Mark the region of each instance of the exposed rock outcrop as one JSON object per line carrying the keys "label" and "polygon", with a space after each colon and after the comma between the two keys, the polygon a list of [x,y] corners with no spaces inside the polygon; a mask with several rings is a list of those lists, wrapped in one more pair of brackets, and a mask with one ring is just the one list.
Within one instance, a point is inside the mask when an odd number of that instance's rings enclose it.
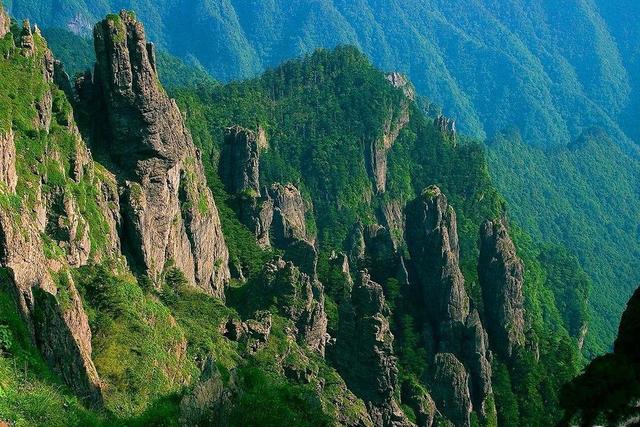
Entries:
{"label": "exposed rock outcrop", "polygon": [[[445,409],[440,408],[440,403],[465,391],[462,406],[466,407],[466,400],[472,401],[479,414],[485,416],[496,409],[487,405],[487,399],[492,392],[491,379],[491,354],[488,343],[488,338],[477,311],[471,307],[471,303],[465,289],[464,279],[459,264],[459,245],[455,212],[438,187],[432,186],[425,190],[421,196],[407,206],[407,242],[416,274],[415,282],[420,286],[428,321],[425,327],[425,335],[433,345],[435,357],[446,361],[448,357],[440,357],[441,354],[450,354],[461,366],[455,365],[458,378],[464,376],[468,385],[437,401],[439,409],[446,413]],[[440,379],[433,377],[431,381],[436,384]],[[456,412],[456,418],[467,409]],[[442,390],[439,396],[446,396]]]}
{"label": "exposed rock outcrop", "polygon": [[273,244],[279,247],[284,247],[295,241],[302,240],[307,241],[313,244],[313,236],[309,236],[307,232],[306,221],[306,207],[300,191],[292,184],[283,185],[276,183],[269,189],[269,193],[273,202],[274,209],[273,220],[271,227],[271,239]]}
{"label": "exposed rock outcrop", "polygon": [[339,370],[350,388],[357,396],[364,400],[375,425],[386,426],[407,426],[411,425],[397,404],[394,395],[398,387],[398,370],[393,349],[393,335],[389,328],[389,323],[385,315],[387,311],[382,287],[371,280],[369,274],[365,271],[360,273],[353,287],[350,302],[340,306],[341,312],[336,354]]}
{"label": "exposed rock outcrop", "polygon": [[472,404],[470,399],[469,382],[468,375],[462,363],[452,353],[442,353],[435,356],[434,370],[432,384],[433,396],[438,407],[449,420],[457,427],[468,427],[471,425],[470,420],[470,415],[472,411]]}
{"label": "exposed rock outcrop", "polygon": [[233,406],[233,402],[238,393],[238,387],[236,383],[236,376],[235,372],[231,372],[229,380],[225,381],[218,369],[213,358],[209,357],[206,361],[200,379],[191,392],[182,398],[180,404],[180,425],[184,426],[207,425],[214,425],[220,427],[225,427],[229,425],[229,417]]}
{"label": "exposed rock outcrop", "polygon": [[46,232],[50,236],[64,249],[67,256],[67,262],[72,267],[79,267],[88,263],[91,250],[91,243],[89,235],[89,227],[85,219],[80,215],[75,199],[67,194],[63,191],[59,191],[51,195],[47,210],[48,218]]}
{"label": "exposed rock outcrop", "polygon": [[392,110],[388,112],[388,116],[381,131],[381,137],[373,139],[365,144],[366,150],[365,156],[366,164],[369,174],[374,183],[376,193],[381,194],[386,191],[387,177],[387,156],[388,152],[392,147],[403,129],[410,122],[410,113],[409,102],[408,100],[400,106],[399,112]]}
{"label": "exposed rock outcrop", "polygon": [[464,278],[459,266],[459,247],[457,229],[456,214],[438,187],[432,186],[425,190],[421,196],[407,206],[407,244],[420,278],[427,314],[436,330],[443,330],[452,322],[463,323],[469,313],[469,300],[464,287]]}
{"label": "exposed rock outcrop", "polygon": [[7,13],[4,9],[4,7],[0,5],[0,38],[2,38],[7,34],[9,33],[10,29],[10,18]]}
{"label": "exposed rock outcrop", "polygon": [[16,163],[16,154],[13,131],[10,128],[6,133],[2,134],[0,131],[0,183],[4,184],[9,192],[14,192],[17,184]]}
{"label": "exposed rock outcrop", "polygon": [[271,333],[272,323],[272,315],[268,312],[259,312],[255,314],[255,319],[247,320],[244,324],[246,332],[244,336],[244,340],[246,344],[246,348],[249,353],[254,353],[261,349],[267,342]]}
{"label": "exposed rock outcrop", "polygon": [[28,20],[24,20],[20,37],[20,47],[22,51],[25,56],[32,56],[35,52],[35,43],[32,31],[31,26]]}
{"label": "exposed rock outcrop", "polygon": [[324,306],[324,289],[322,284],[316,279],[303,272],[291,262],[286,262],[281,259],[266,266],[266,271],[263,281],[266,291],[287,318],[292,320],[296,329],[294,333],[306,347],[324,356],[326,345],[330,337],[327,332],[327,317]]}
{"label": "exposed rock outcrop", "polygon": [[436,418],[437,410],[436,404],[430,394],[420,385],[414,382],[407,381],[403,385],[402,395],[404,400],[413,410],[416,416],[416,423],[418,427],[432,427]]}
{"label": "exposed rock outcrop", "polygon": [[456,124],[455,120],[448,118],[443,115],[438,115],[434,120],[434,124],[439,131],[443,134],[449,137],[454,144],[456,143],[457,132],[456,129]]}
{"label": "exposed rock outcrop", "polygon": [[480,254],[478,264],[478,274],[483,293],[484,305],[488,308],[485,312],[486,325],[493,348],[500,354],[506,357],[510,357],[515,349],[524,346],[525,342],[524,302],[523,289],[523,265],[516,253],[515,247],[510,237],[504,220],[493,221],[486,221],[481,228],[480,243]]}
{"label": "exposed rock outcrop", "polygon": [[8,270],[17,303],[42,353],[50,364],[74,390],[79,395],[93,404],[99,405],[102,401],[98,376],[91,358],[91,331],[78,293],[70,276],[65,272],[61,272],[59,285],[52,278],[47,261],[44,256],[40,232],[29,215],[17,217],[4,209],[0,209],[0,264]]}
{"label": "exposed rock outcrop", "polygon": [[95,135],[115,166],[118,180],[123,186],[121,205],[123,212],[123,231],[126,248],[134,266],[139,265],[153,280],[158,280],[167,263],[171,263],[184,272],[188,280],[212,295],[223,297],[225,284],[229,278],[228,253],[222,234],[218,213],[211,192],[207,187],[199,152],[195,147],[175,101],[169,98],[160,85],[156,71],[153,45],[147,43],[143,27],[132,14],[124,11],[117,15],[112,15],[95,26],[94,33],[97,63],[93,84],[85,78],[81,83],[81,95],[93,97],[104,117],[94,117],[94,124],[105,123]]}
{"label": "exposed rock outcrop", "polygon": [[220,176],[227,190],[231,194],[236,194],[243,193],[258,196],[260,195],[259,179],[259,150],[258,137],[254,131],[235,126],[230,128],[226,129],[219,165]]}
{"label": "exposed rock outcrop", "polygon": [[386,79],[390,82],[393,87],[404,90],[402,91],[408,99],[415,102],[416,97],[416,93],[415,89],[412,84],[407,77],[403,74],[397,72],[393,72],[386,75]]}

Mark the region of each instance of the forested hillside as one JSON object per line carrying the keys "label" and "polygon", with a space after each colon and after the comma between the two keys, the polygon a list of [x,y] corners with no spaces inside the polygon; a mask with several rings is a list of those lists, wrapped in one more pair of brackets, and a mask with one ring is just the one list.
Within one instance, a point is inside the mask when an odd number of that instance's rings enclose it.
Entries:
{"label": "forested hillside", "polygon": [[482,145],[457,133],[449,119],[424,116],[411,83],[401,74],[384,74],[353,46],[321,51],[286,63],[250,81],[221,85],[208,79],[190,80],[168,93],[157,74],[161,63],[134,12],[111,14],[94,26],[95,67],[70,81],[39,30],[27,22],[16,26],[0,9],[0,146],[0,419],[23,425],[282,425],[283,419],[295,426],[472,426],[551,425],[561,419],[559,391],[581,368],[588,280],[575,259],[561,247],[544,245],[510,222],[509,208],[492,183]]}
{"label": "forested hillside", "polygon": [[[593,281],[592,307],[593,337],[586,343],[589,354],[606,352],[613,341],[616,323],[631,289],[624,284],[640,282],[640,272],[634,267],[639,249],[631,222],[640,216],[640,205],[635,191],[615,202],[623,213],[602,219],[614,194],[622,192],[619,178],[624,178],[632,190],[638,188],[638,121],[640,65],[637,58],[638,6],[633,0],[612,3],[605,0],[584,2],[477,0],[421,0],[376,2],[367,0],[271,1],[218,0],[156,1],[98,1],[6,0],[7,7],[17,17],[29,17],[45,28],[60,27],[88,37],[94,22],[106,13],[125,8],[135,8],[157,46],[189,64],[207,70],[219,81],[250,77],[291,58],[324,47],[351,44],[363,51],[378,68],[407,73],[433,115],[442,109],[465,134],[491,140],[513,137],[513,148],[503,149],[504,144],[490,145],[489,167],[497,178],[495,184],[513,206],[513,220],[543,240],[563,244],[576,253]],[[564,150],[587,138],[593,141],[593,127],[605,131],[600,145],[612,143],[610,151],[589,146],[573,152],[571,160],[559,160],[554,150]],[[184,74],[174,72],[176,62],[170,67],[160,67],[165,79]],[[515,167],[514,158],[530,158],[525,170]],[[558,216],[571,227],[557,231]],[[602,171],[619,171],[616,180]],[[56,51],[59,34],[51,39]],[[550,196],[541,204],[539,194]],[[516,180],[518,187],[508,184]]]}

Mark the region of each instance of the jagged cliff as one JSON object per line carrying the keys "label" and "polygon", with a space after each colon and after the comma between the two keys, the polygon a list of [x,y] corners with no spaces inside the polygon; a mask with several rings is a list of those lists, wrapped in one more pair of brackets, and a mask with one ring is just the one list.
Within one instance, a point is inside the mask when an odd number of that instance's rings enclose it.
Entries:
{"label": "jagged cliff", "polygon": [[473,404],[480,414],[484,416],[495,411],[495,407],[487,407],[487,400],[492,392],[491,379],[491,354],[486,333],[476,310],[472,308],[465,287],[464,278],[460,269],[460,260],[456,213],[438,187],[432,185],[407,207],[407,243],[416,269],[426,314],[425,334],[432,345],[434,361],[432,380],[435,402],[456,425],[470,426],[470,415]]}
{"label": "jagged cliff", "polygon": [[118,179],[124,189],[122,203],[124,236],[135,262],[140,263],[153,279],[157,280],[168,262],[172,262],[187,275],[188,279],[207,292],[220,297],[224,296],[224,286],[229,277],[228,254],[223,238],[216,206],[205,179],[199,152],[194,145],[177,106],[165,93],[158,80],[153,45],[146,42],[143,26],[129,13],[124,12],[106,19],[95,27],[94,34],[97,60],[93,84],[96,97],[91,102],[100,103],[99,109],[107,115],[106,128],[94,143],[103,144],[117,168]]}
{"label": "jagged cliff", "polygon": [[[102,404],[101,385],[92,358],[92,335],[79,293],[69,272],[70,266],[87,263],[90,258],[95,259],[109,252],[108,244],[101,247],[100,242],[89,242],[89,233],[102,231],[88,228],[87,208],[96,208],[92,222],[96,229],[105,222],[110,212],[101,210],[99,205],[83,202],[81,207],[75,198],[78,192],[88,192],[97,198],[104,197],[103,188],[112,184],[95,169],[61,93],[54,85],[54,60],[38,30],[34,31],[25,20],[14,50],[4,60],[9,65],[23,61],[34,74],[27,90],[19,88],[21,100],[2,124],[2,173],[0,177],[0,196],[3,201],[0,211],[0,263],[7,273],[8,283],[2,283],[14,297],[18,308],[26,323],[32,340],[52,367],[76,393],[94,405]],[[20,79],[21,68],[8,66],[16,79]],[[30,140],[33,133],[44,135],[40,140]],[[41,170],[34,167],[39,163],[48,165]],[[1,26],[6,29],[6,20]]]}
{"label": "jagged cliff", "polygon": [[509,235],[508,230],[503,220],[493,222],[487,221],[481,228],[478,274],[483,292],[484,306],[494,308],[486,311],[486,315],[489,334],[493,347],[504,356],[510,357],[515,349],[525,346],[525,333],[523,283],[523,266],[521,260],[517,257],[515,247]]}
{"label": "jagged cliff", "polygon": [[[274,425],[286,420],[295,425],[342,425],[357,426],[510,425],[499,405],[516,401],[520,377],[532,379],[526,389],[549,390],[541,367],[550,342],[536,350],[537,300],[528,304],[523,264],[504,219],[504,207],[490,184],[481,148],[471,143],[457,144],[453,120],[423,116],[411,84],[400,73],[382,74],[350,47],[292,62],[252,82],[209,88],[195,94],[178,90],[185,115],[159,84],[154,49],[133,13],[120,12],[95,25],[96,66],[70,83],[62,65],[54,60],[38,30],[25,24],[1,65],[11,64],[13,54],[21,67],[32,67],[39,85],[18,108],[16,93],[0,94],[26,117],[0,117],[0,262],[3,269],[0,305],[10,293],[23,317],[33,344],[75,394],[107,409],[106,421],[158,423],[157,412],[184,425]],[[4,336],[5,313],[0,313],[0,367],[10,352]],[[533,419],[523,404],[523,425]],[[233,280],[227,263],[233,258]],[[193,123],[200,116],[212,122]]]}

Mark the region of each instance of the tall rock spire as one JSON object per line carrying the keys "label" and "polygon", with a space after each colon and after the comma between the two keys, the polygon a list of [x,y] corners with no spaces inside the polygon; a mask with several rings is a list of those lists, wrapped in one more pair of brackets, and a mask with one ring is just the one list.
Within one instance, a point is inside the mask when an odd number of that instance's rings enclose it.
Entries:
{"label": "tall rock spire", "polygon": [[118,15],[111,15],[96,25],[94,32],[97,63],[95,68],[94,91],[100,97],[105,121],[99,140],[103,150],[109,154],[120,183],[123,187],[124,246],[133,262],[153,279],[157,281],[168,264],[173,264],[184,272],[188,279],[206,292],[219,297],[224,297],[224,284],[229,280],[228,253],[223,237],[217,209],[211,192],[207,186],[199,151],[195,147],[176,103],[167,96],[158,79],[153,45],[147,42],[143,26],[132,13],[123,11]]}
{"label": "tall rock spire", "polygon": [[515,247],[510,237],[504,220],[488,221],[481,227],[480,244],[480,255],[478,265],[478,274],[483,295],[485,310],[486,325],[493,348],[503,356],[510,357],[515,348],[523,346],[525,342],[524,323],[523,268],[522,261],[517,257]]}
{"label": "tall rock spire", "polygon": [[456,214],[446,197],[437,186],[431,186],[407,206],[407,243],[416,272],[416,282],[420,286],[427,319],[425,334],[433,340],[433,371],[430,378],[434,399],[445,415],[457,425],[466,426],[470,425],[469,415],[473,406],[484,417],[496,410],[487,400],[492,392],[491,377],[491,355],[486,334],[477,311],[473,307],[465,289],[465,281],[459,265],[459,247]]}

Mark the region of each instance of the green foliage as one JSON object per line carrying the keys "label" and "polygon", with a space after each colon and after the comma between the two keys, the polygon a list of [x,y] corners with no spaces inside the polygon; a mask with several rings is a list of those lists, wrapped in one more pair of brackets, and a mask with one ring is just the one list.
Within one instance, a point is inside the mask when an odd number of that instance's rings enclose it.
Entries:
{"label": "green foliage", "polygon": [[262,370],[255,368],[240,369],[240,380],[245,391],[233,411],[231,417],[231,424],[238,427],[251,425],[270,426],[274,427],[282,425],[283,419],[295,426],[326,426],[331,425],[331,420],[323,413],[316,395],[307,387],[296,385],[291,385],[279,378],[275,378]]}
{"label": "green foliage", "polygon": [[566,385],[562,391],[561,405],[565,411],[565,416],[561,425],[569,425],[577,420],[583,425],[595,425],[606,420],[607,425],[617,425],[627,419],[640,415],[640,411],[635,404],[640,398],[640,377],[637,367],[637,361],[632,361],[622,355],[616,354],[609,354],[595,359],[591,363],[581,375]]}
{"label": "green foliage", "polygon": [[[546,150],[527,147],[516,135],[511,134],[498,138],[488,151],[492,170],[497,186],[510,202],[510,211],[515,220],[537,240],[565,245],[577,254],[580,263],[593,280],[592,295],[589,299],[590,311],[589,333],[585,345],[585,353],[590,357],[605,352],[610,348],[622,310],[640,276],[640,249],[637,244],[637,213],[640,208],[640,196],[635,185],[640,165],[606,136],[598,132],[588,132],[570,147]],[[551,287],[562,293],[570,292],[569,287],[576,287],[575,292],[583,294],[586,278],[582,277],[566,285],[550,283]],[[574,270],[575,263],[562,254],[551,253],[547,260],[558,256],[571,263],[565,268]],[[581,308],[568,307],[574,319],[582,317]],[[554,268],[553,274],[563,275],[562,269]]]}
{"label": "green foliage", "polygon": [[169,309],[152,296],[144,293],[133,277],[114,274],[104,265],[78,269],[74,275],[83,299],[93,333],[93,358],[101,379],[108,384],[105,397],[107,408],[123,417],[141,415],[159,397],[165,397],[180,390],[196,369],[193,363],[184,353],[184,332],[176,323]]}

